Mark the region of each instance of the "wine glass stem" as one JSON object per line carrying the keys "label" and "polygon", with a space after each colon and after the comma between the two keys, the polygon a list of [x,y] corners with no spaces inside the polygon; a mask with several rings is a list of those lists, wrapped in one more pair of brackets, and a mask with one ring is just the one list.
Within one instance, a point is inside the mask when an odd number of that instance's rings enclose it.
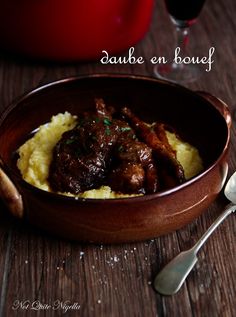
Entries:
{"label": "wine glass stem", "polygon": [[177,47],[181,48],[178,55],[184,57],[186,54],[187,47],[189,40],[189,27],[176,27],[177,35]]}

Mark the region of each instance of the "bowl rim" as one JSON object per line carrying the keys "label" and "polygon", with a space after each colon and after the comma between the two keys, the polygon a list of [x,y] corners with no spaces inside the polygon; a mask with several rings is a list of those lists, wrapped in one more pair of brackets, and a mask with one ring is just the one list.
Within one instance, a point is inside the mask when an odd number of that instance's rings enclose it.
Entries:
{"label": "bowl rim", "polygon": [[[15,185],[21,193],[21,186],[40,195],[45,195],[49,198],[71,202],[99,203],[126,203],[124,204],[130,203],[148,201],[168,196],[174,193],[179,192],[189,186],[201,179],[206,175],[210,173],[226,154],[228,150],[230,139],[230,129],[223,115],[218,111],[224,120],[227,128],[227,138],[223,150],[216,160],[206,169],[205,169],[199,174],[179,185],[169,189],[160,191],[156,193],[137,196],[116,198],[86,198],[70,196],[58,193],[50,192],[36,187],[27,182],[17,173],[5,163],[0,154],[0,164],[9,176],[14,175],[20,185]],[[179,84],[149,76],[127,74],[123,73],[122,74],[104,73],[95,73],[97,74],[92,74],[67,77],[44,84],[32,89],[13,100],[0,115],[0,128],[5,119],[21,102],[35,94],[45,89],[58,85],[82,80],[86,80],[100,78],[139,80],[162,84],[168,86],[173,86],[208,103],[217,110],[215,106],[198,93],[190,89]]]}

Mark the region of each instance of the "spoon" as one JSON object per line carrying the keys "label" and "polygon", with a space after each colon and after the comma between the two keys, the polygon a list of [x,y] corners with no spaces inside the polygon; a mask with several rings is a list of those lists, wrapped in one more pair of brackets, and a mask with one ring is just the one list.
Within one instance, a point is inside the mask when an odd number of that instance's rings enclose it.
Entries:
{"label": "spoon", "polygon": [[186,251],[182,252],[178,255],[163,268],[157,275],[154,281],[154,286],[155,290],[161,294],[166,295],[173,295],[180,289],[189,273],[197,262],[197,254],[199,250],[213,232],[223,221],[227,216],[236,210],[236,171],[230,178],[227,183],[225,187],[224,193],[227,198],[231,203],[227,205],[223,213],[217,218],[200,239],[192,248]]}

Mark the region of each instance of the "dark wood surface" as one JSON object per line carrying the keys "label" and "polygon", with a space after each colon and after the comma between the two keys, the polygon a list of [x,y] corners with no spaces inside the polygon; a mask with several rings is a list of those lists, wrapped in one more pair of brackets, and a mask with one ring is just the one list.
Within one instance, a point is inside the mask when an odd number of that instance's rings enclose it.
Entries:
{"label": "dark wood surface", "polygon": [[[153,291],[152,282],[155,275],[162,267],[180,251],[188,248],[196,242],[225,206],[226,200],[222,193],[204,214],[186,227],[179,231],[150,241],[120,245],[90,245],[70,242],[47,235],[11,218],[7,213],[6,209],[0,202],[0,316],[59,316],[64,314],[63,309],[54,310],[43,306],[38,310],[22,309],[13,310],[16,300],[32,304],[36,300],[44,305],[51,305],[56,301],[75,305],[64,316],[112,316],[116,317],[141,316],[145,317],[158,316],[236,316],[236,252],[235,241],[236,223],[235,215],[229,216],[218,229],[199,253],[199,260],[183,287],[175,296],[163,297]],[[39,85],[61,78],[73,75],[110,72],[117,73],[141,74],[149,76],[153,76],[153,66],[148,60],[153,56],[167,56],[175,48],[174,39],[174,30],[161,0],[156,2],[151,27],[143,40],[135,46],[136,56],[142,55],[146,61],[143,65],[103,65],[99,62],[64,64],[51,64],[25,60],[4,55],[0,55],[0,109],[2,112],[14,98]],[[236,43],[235,39],[236,25],[236,2],[232,0],[208,0],[197,23],[192,28],[191,34],[190,51],[194,56],[205,56],[211,46],[215,46],[214,62],[211,73],[203,72],[203,76],[197,81],[187,87],[196,90],[205,90],[221,98],[228,104],[233,116],[231,150],[229,160],[229,175],[236,169],[236,131],[235,127],[236,117]]]}

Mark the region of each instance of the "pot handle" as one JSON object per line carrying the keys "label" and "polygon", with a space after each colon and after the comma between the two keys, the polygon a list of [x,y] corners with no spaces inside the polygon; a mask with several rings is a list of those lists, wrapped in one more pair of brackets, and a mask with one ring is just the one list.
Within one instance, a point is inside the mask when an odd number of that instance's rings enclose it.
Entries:
{"label": "pot handle", "polygon": [[0,164],[0,197],[6,205],[8,209],[12,215],[18,218],[22,218],[24,213],[24,210],[22,197],[13,183],[4,171],[2,167],[2,164]]}
{"label": "pot handle", "polygon": [[231,114],[227,104],[220,99],[209,93],[202,91],[196,91],[196,93],[208,101],[212,103],[215,107],[221,114],[224,117],[228,127],[230,129],[232,122]]}

